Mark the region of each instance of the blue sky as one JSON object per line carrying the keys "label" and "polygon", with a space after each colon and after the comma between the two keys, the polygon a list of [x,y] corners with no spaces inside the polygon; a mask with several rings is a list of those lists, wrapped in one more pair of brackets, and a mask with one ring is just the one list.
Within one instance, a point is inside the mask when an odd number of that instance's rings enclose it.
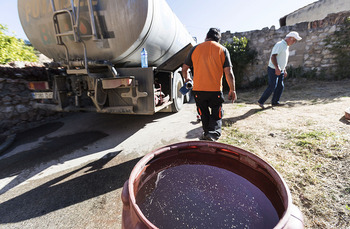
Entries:
{"label": "blue sky", "polygon": [[[197,37],[198,42],[202,42],[208,29],[212,27],[220,28],[222,33],[228,30],[232,32],[240,32],[260,29],[274,25],[279,29],[279,19],[284,16],[298,9],[316,1],[317,0],[215,0],[166,0],[180,20],[185,26],[192,36]],[[27,39],[25,34],[22,29],[18,15],[17,6],[17,0],[0,0],[0,24],[7,25],[10,36],[14,32],[16,36],[23,39]]]}

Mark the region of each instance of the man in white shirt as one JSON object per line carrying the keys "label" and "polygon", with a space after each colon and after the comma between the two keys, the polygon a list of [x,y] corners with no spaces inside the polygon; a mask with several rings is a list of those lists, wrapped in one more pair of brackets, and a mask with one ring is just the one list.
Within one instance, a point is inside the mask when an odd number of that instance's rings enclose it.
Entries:
{"label": "man in white shirt", "polygon": [[273,92],[273,96],[271,102],[272,106],[276,106],[280,105],[279,101],[283,91],[284,87],[283,78],[287,77],[286,66],[288,61],[289,53],[289,46],[293,45],[296,41],[300,41],[302,39],[297,32],[293,31],[288,33],[284,39],[276,43],[273,48],[271,54],[268,67],[268,86],[258,101],[259,106],[264,109],[264,103],[270,96]]}

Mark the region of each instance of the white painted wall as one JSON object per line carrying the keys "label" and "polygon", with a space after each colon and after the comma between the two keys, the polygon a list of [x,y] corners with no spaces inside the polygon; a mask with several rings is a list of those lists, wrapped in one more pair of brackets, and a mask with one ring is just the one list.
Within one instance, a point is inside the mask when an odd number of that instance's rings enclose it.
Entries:
{"label": "white painted wall", "polygon": [[315,2],[304,7],[288,15],[286,19],[286,24],[287,26],[292,25],[294,25],[301,22],[307,22],[324,19],[328,14],[341,12],[344,11],[350,11],[350,0],[320,0],[316,2]]}

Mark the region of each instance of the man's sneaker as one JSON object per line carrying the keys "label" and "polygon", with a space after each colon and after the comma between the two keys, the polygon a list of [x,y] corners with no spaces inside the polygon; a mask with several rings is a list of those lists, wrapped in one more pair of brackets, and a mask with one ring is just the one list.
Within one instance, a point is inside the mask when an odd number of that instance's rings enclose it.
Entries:
{"label": "man's sneaker", "polygon": [[206,135],[208,141],[212,141],[216,142],[217,141],[219,137],[217,135],[209,133],[209,134]]}
{"label": "man's sneaker", "polygon": [[199,138],[199,140],[207,140],[207,135],[203,133]]}
{"label": "man's sneaker", "polygon": [[258,102],[257,103],[257,104],[260,108],[265,109],[264,105]]}
{"label": "man's sneaker", "polygon": [[204,132],[200,138],[199,138],[200,140],[209,141],[214,141],[214,142],[218,140],[218,137],[214,135],[209,133],[208,134],[204,134]]}

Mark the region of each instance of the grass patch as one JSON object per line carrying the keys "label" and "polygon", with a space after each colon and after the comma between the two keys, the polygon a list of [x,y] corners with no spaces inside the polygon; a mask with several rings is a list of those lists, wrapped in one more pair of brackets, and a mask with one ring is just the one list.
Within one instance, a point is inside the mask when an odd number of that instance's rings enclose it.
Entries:
{"label": "grass patch", "polygon": [[239,131],[240,130],[236,128],[224,127],[223,130],[225,132],[224,135],[225,135],[220,141],[220,142],[231,145],[244,146],[249,142],[249,139],[252,139],[254,136],[251,134],[243,133]]}
{"label": "grass patch", "polygon": [[[350,201],[349,164],[345,162],[349,159],[349,141],[347,136],[326,129],[318,128],[315,122],[305,120],[304,128],[295,128],[291,129],[287,128],[271,131],[279,134],[273,136],[269,135],[269,130],[263,130],[264,134],[253,132],[255,128],[249,129],[242,129],[232,126],[227,126],[223,128],[223,135],[220,142],[237,146],[256,154],[272,165],[280,173],[287,183],[291,191],[293,197],[293,201],[303,212],[306,222],[306,228],[350,228],[350,212],[349,205]],[[266,144],[275,144],[267,149],[264,148]]]}

